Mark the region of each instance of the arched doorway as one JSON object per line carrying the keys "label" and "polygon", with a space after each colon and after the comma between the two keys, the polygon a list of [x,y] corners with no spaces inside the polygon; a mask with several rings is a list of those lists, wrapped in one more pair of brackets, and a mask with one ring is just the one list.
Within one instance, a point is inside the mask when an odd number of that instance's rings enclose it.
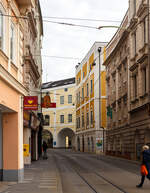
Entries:
{"label": "arched doorway", "polygon": [[62,148],[70,148],[74,147],[74,142],[75,144],[74,140],[75,138],[75,134],[73,130],[69,128],[65,128],[63,129],[58,133],[57,144],[58,144],[57,147]]}
{"label": "arched doorway", "polygon": [[53,148],[53,136],[51,132],[47,130],[44,129],[42,132],[42,140],[46,142],[49,148]]}

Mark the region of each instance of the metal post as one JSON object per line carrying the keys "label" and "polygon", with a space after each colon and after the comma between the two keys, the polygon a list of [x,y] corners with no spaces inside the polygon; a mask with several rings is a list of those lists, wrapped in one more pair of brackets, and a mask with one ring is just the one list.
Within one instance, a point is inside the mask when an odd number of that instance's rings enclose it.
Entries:
{"label": "metal post", "polygon": [[[100,58],[101,52],[101,47],[98,48],[99,58],[99,130],[101,127],[101,62]],[[103,129],[103,154],[104,152],[104,127]]]}

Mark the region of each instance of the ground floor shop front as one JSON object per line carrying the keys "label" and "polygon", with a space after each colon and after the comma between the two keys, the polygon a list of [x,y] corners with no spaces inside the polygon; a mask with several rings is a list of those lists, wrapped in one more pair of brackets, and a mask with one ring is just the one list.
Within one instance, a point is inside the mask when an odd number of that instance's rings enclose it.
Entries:
{"label": "ground floor shop front", "polygon": [[0,97],[0,180],[9,181],[18,181],[22,180],[24,175],[23,154],[23,120],[22,99],[23,95],[20,93],[23,92],[23,89],[20,85],[20,92],[15,89],[0,78],[0,90],[1,88]]}

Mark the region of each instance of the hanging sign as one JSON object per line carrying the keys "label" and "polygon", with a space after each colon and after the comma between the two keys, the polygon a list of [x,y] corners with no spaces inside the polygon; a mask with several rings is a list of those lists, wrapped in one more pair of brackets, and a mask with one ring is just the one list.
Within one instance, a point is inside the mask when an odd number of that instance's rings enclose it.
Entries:
{"label": "hanging sign", "polygon": [[49,95],[49,93],[45,93],[47,94],[43,97],[45,98],[42,98],[42,105],[41,103],[42,107],[43,108],[56,108],[56,103],[51,103],[51,99]]}
{"label": "hanging sign", "polygon": [[24,99],[24,110],[38,110],[38,96],[25,96]]}

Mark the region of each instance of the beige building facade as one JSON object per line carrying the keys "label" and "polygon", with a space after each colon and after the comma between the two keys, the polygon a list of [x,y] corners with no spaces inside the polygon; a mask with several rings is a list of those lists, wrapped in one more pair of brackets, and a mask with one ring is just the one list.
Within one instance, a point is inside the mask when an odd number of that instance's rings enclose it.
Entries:
{"label": "beige building facade", "polygon": [[126,14],[124,18],[120,27],[115,35],[109,43],[106,48],[106,61],[103,63],[106,67],[107,93],[107,154],[123,157],[134,160],[139,160],[142,144],[150,144],[150,130],[149,126],[150,122],[149,112],[150,90],[149,91],[150,85],[150,69],[149,54],[148,50],[149,42],[148,34],[149,28],[148,1],[139,1],[129,0],[129,9]]}
{"label": "beige building facade", "polygon": [[[27,75],[27,72],[25,72],[26,64],[25,60],[27,44],[27,38],[30,37],[29,27],[27,28],[30,22],[28,13],[30,13],[35,7],[39,6],[38,1],[22,0],[1,0],[0,3],[0,180],[9,181],[19,181],[23,180],[24,172],[24,164],[25,162],[23,154],[24,134],[24,121],[29,123],[29,119],[24,120],[23,103],[24,96],[30,95],[29,89],[25,83],[25,75]],[[37,32],[39,33],[38,37],[42,36],[40,30]],[[33,76],[36,74],[34,71]],[[37,66],[33,67],[37,69]],[[39,72],[39,73],[41,77],[41,72]],[[38,80],[37,76],[35,79]],[[31,86],[31,81],[29,83]]]}
{"label": "beige building facade", "polygon": [[56,108],[42,108],[42,111],[44,119],[43,139],[47,142],[48,146],[54,148],[74,148],[75,132],[75,122],[76,118],[75,107],[75,78],[69,78],[71,79],[66,79],[58,81],[54,81],[42,84],[42,97],[43,97],[47,94],[49,95],[51,99],[51,103],[56,103]]}

